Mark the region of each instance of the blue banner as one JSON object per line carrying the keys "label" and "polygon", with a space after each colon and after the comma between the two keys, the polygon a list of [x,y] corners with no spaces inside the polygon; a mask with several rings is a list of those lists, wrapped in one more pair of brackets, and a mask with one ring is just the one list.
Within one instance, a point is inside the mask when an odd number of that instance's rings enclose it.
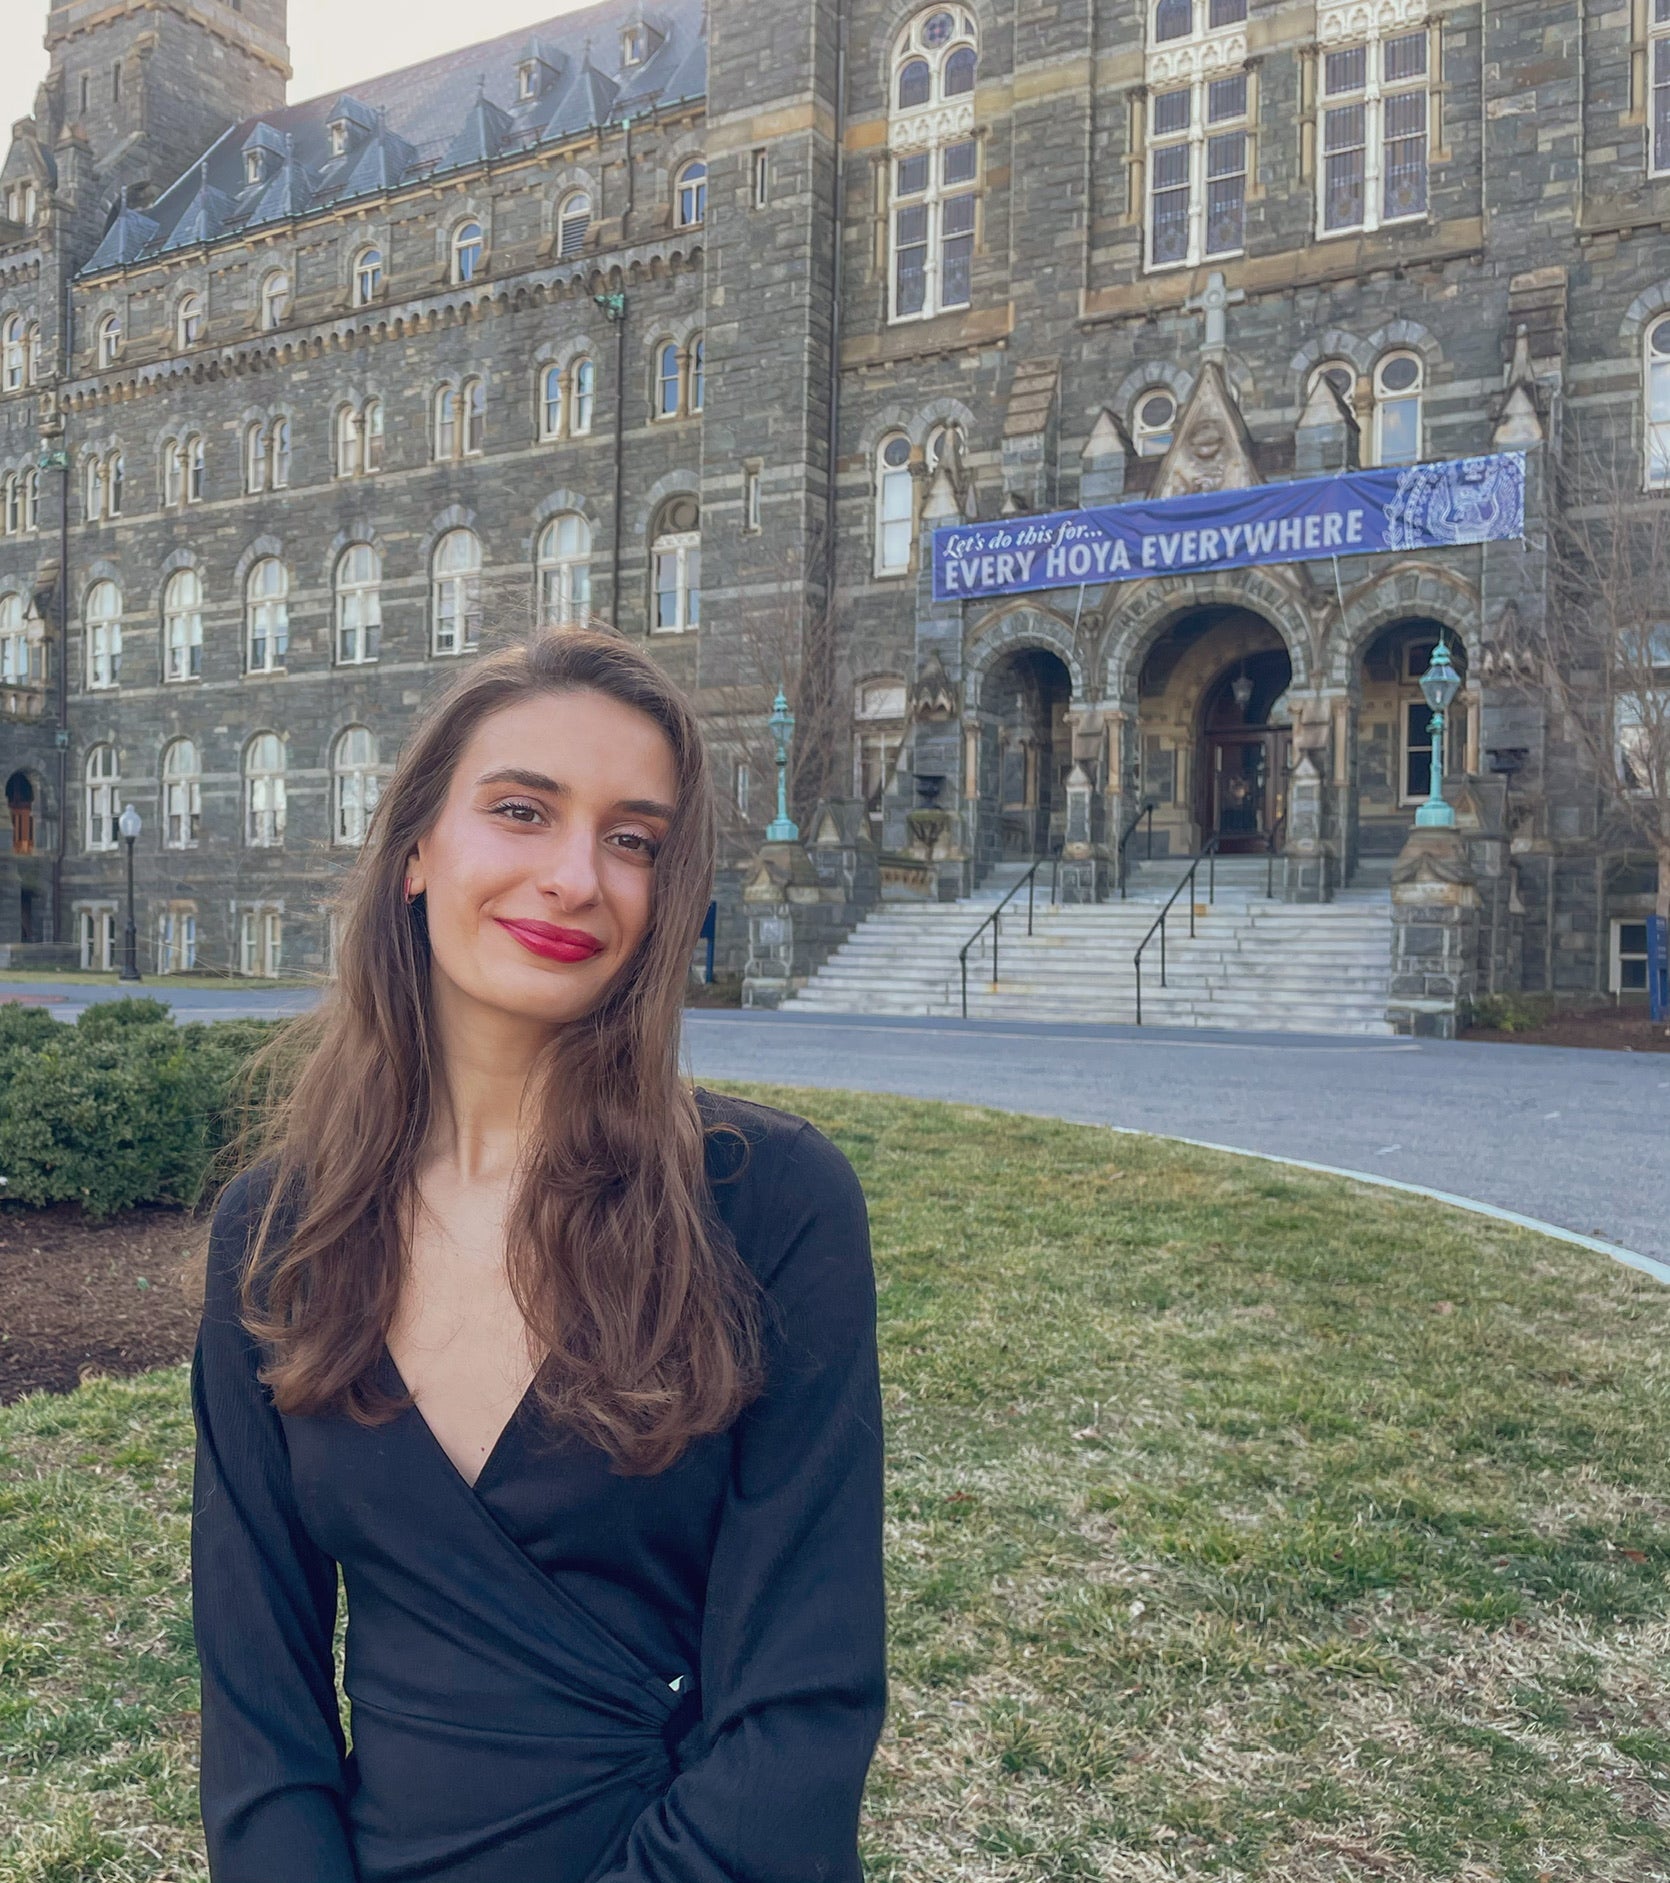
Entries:
{"label": "blue banner", "polygon": [[1375,553],[1421,550],[1520,538],[1524,533],[1525,477],[1523,456],[1510,454],[1342,475],[983,523],[952,525],[933,532],[934,599],[964,600],[1049,589]]}

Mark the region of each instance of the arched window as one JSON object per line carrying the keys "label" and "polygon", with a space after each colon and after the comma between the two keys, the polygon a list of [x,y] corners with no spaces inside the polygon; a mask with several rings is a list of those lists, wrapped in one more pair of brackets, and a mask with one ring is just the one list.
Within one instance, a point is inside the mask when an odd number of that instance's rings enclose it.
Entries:
{"label": "arched window", "polygon": [[480,273],[484,255],[484,239],[481,223],[472,219],[459,224],[453,234],[451,244],[451,278],[454,285],[469,284]]}
{"label": "arched window", "polygon": [[1376,463],[1381,466],[1408,466],[1420,461],[1422,445],[1422,401],[1423,369],[1420,357],[1407,351],[1387,354],[1377,364],[1374,377],[1374,446]]}
{"label": "arched window", "polygon": [[371,544],[359,543],[349,546],[338,559],[335,574],[336,658],[339,664],[359,664],[376,660],[380,650],[381,614],[381,559]]}
{"label": "arched window", "polygon": [[436,545],[432,560],[432,651],[436,656],[455,655],[478,646],[482,606],[480,599],[482,558],[479,540],[470,529],[455,529],[444,534]]}
{"label": "arched window", "polygon": [[561,258],[575,257],[584,251],[587,240],[591,215],[591,199],[587,192],[578,190],[569,193],[562,201],[557,216],[558,252]]}
{"label": "arched window", "polygon": [[201,342],[205,327],[205,314],[203,296],[196,292],[191,292],[183,296],[178,306],[176,320],[176,344],[181,348],[193,347]]}
{"label": "arched window", "polygon": [[86,685],[91,689],[113,688],[119,684],[122,652],[122,595],[116,584],[108,579],[94,583],[87,593],[84,604],[84,621],[86,632]]}
{"label": "arched window", "polygon": [[365,307],[371,305],[380,298],[383,286],[383,257],[379,247],[369,246],[360,250],[354,261],[353,276],[353,297],[355,307]]}
{"label": "arched window", "polygon": [[281,326],[288,313],[290,300],[290,278],[284,270],[274,270],[263,279],[260,292],[260,323],[263,331],[273,331]]}
{"label": "arched window", "polygon": [[118,845],[118,821],[121,810],[121,790],[116,749],[113,745],[101,744],[91,748],[87,756],[84,773],[85,791],[85,811],[84,824],[86,848],[90,851],[113,851]]}
{"label": "arched window", "polygon": [[1132,436],[1139,457],[1161,457],[1168,451],[1172,443],[1177,415],[1177,402],[1172,393],[1164,388],[1150,388],[1138,396],[1133,413]]}
{"label": "arched window", "polygon": [[24,625],[24,611],[22,595],[14,591],[0,596],[0,687],[19,687],[28,685],[32,678],[30,649]]}
{"label": "arched window", "polygon": [[652,630],[660,632],[677,632],[697,627],[700,617],[700,555],[699,510],[696,499],[688,496],[673,498],[662,510],[652,542]]}
{"label": "arched window", "polygon": [[284,744],[280,737],[270,731],[255,734],[244,750],[244,770],[245,842],[252,847],[270,848],[280,846],[284,838],[287,811]]}
{"label": "arched window", "polygon": [[478,455],[483,452],[485,441],[485,382],[478,378],[473,378],[464,382],[459,397],[463,434],[462,444],[464,455]]}
{"label": "arched window", "polygon": [[1670,488],[1670,314],[1652,323],[1647,332],[1645,344],[1645,384],[1647,487],[1655,489]]}
{"label": "arched window", "polygon": [[107,461],[106,472],[107,513],[113,517],[121,515],[123,507],[125,473],[124,460],[120,451],[111,453]]}
{"label": "arched window", "polygon": [[689,383],[688,410],[692,413],[699,413],[703,409],[705,393],[705,344],[703,336],[698,334],[692,338],[688,345],[688,371]]}
{"label": "arched window", "polygon": [[541,533],[538,548],[538,582],[541,625],[581,624],[589,618],[591,532],[587,520],[577,512],[566,512],[552,519]]}
{"label": "arched window", "polygon": [[122,348],[123,332],[121,317],[115,313],[108,313],[99,321],[97,329],[97,358],[101,368],[111,367],[117,362]]}
{"label": "arched window", "polygon": [[86,522],[98,522],[104,514],[105,480],[105,468],[103,460],[95,455],[87,459],[84,468],[84,509]]}
{"label": "arched window", "polygon": [[977,73],[977,38],[973,14],[959,6],[939,7],[921,15],[905,30],[895,51],[892,120],[889,133],[892,206],[889,219],[891,320],[926,318],[970,303],[979,165],[978,143],[974,137],[973,95]]}
{"label": "arched window", "polygon": [[332,766],[333,792],[333,841],[340,846],[357,847],[364,843],[367,827],[378,800],[377,743],[369,728],[356,725],[343,730],[334,744]]}
{"label": "arched window", "polygon": [[27,367],[27,354],[25,328],[22,317],[14,314],[6,317],[0,324],[0,387],[9,392],[22,389],[25,383]]}
{"label": "arched window", "polygon": [[381,399],[371,398],[365,404],[362,415],[363,462],[366,473],[375,473],[381,469],[383,459],[384,411]]}
{"label": "arched window", "polygon": [[593,361],[587,357],[580,357],[571,366],[572,386],[572,408],[569,433],[573,436],[589,435],[592,428],[595,396],[596,372]]}
{"label": "arched window", "polygon": [[676,222],[679,227],[699,226],[705,219],[707,184],[707,167],[704,160],[697,158],[686,163],[678,172],[675,185]]}
{"label": "arched window", "polygon": [[165,507],[177,507],[183,501],[184,481],[182,448],[177,440],[169,439],[164,442],[162,457],[162,472],[163,502]]}
{"label": "arched window", "polygon": [[442,385],[434,395],[432,405],[433,456],[436,461],[450,460],[458,454],[458,410],[457,393],[451,385]]}
{"label": "arched window", "polygon": [[199,436],[193,435],[187,439],[184,449],[186,477],[185,490],[186,501],[192,503],[201,502],[205,493],[206,457],[204,440]]}
{"label": "arched window", "polygon": [[656,350],[656,379],[654,413],[657,418],[677,417],[680,409],[681,375],[680,354],[677,342],[665,341]]}
{"label": "arched window", "polygon": [[201,811],[201,781],[198,751],[191,739],[181,738],[169,743],[163,757],[163,845],[169,849],[193,848],[198,843]]}
{"label": "arched window", "polygon": [[360,413],[351,403],[338,407],[335,426],[336,460],[336,475],[344,478],[359,475],[362,463],[362,443]]}
{"label": "arched window", "polygon": [[271,432],[270,483],[274,490],[286,488],[289,482],[291,465],[291,428],[289,419],[281,417],[273,421]]}
{"label": "arched window", "polygon": [[1312,368],[1306,382],[1306,395],[1307,403],[1320,381],[1326,380],[1348,413],[1354,414],[1357,376],[1354,366],[1348,361],[1336,358],[1322,361]]}
{"label": "arched window", "polygon": [[886,436],[878,445],[876,463],[876,574],[883,575],[907,573],[910,567],[914,529],[914,481],[910,466],[911,448],[909,440],[901,431]]}
{"label": "arched window", "polygon": [[565,375],[562,368],[556,365],[548,365],[541,370],[539,400],[541,437],[548,440],[562,437],[565,406]]}
{"label": "arched window", "polygon": [[256,421],[247,427],[244,440],[244,477],[246,494],[260,494],[266,487],[268,457],[266,426]]}
{"label": "arched window", "polygon": [[258,561],[250,571],[246,583],[246,601],[247,671],[252,673],[276,671],[284,667],[288,645],[288,576],[284,563],[269,557]]}
{"label": "arched window", "polygon": [[3,499],[3,517],[0,522],[7,536],[19,534],[23,527],[24,495],[24,474],[14,472],[6,475],[0,495]]}
{"label": "arched window", "polygon": [[171,576],[165,586],[163,606],[164,681],[178,682],[201,677],[203,634],[203,592],[200,575],[194,569],[181,569]]}

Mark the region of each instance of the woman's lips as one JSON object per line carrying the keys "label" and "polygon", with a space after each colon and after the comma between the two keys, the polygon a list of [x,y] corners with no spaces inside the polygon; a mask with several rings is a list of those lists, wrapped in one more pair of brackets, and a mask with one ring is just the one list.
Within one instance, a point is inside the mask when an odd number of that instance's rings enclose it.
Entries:
{"label": "woman's lips", "polygon": [[570,929],[535,921],[496,918],[501,926],[528,951],[547,959],[572,963],[585,961],[604,951],[605,943],[585,931]]}

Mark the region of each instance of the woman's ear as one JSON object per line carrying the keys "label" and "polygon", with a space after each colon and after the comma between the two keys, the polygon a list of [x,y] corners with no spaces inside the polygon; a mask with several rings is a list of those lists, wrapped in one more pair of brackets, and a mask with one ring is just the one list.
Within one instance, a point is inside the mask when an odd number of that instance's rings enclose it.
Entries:
{"label": "woman's ear", "polygon": [[405,898],[409,903],[425,892],[426,883],[424,871],[418,854],[415,850],[407,860],[405,872]]}

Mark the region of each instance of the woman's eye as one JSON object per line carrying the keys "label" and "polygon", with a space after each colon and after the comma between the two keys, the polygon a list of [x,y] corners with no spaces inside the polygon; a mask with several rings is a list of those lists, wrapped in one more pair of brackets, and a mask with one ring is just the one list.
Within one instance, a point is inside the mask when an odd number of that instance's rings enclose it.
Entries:
{"label": "woman's eye", "polygon": [[524,801],[505,801],[492,807],[492,815],[503,816],[510,820],[526,824],[538,821],[542,814],[538,806]]}
{"label": "woman's eye", "polygon": [[614,841],[619,845],[628,849],[630,853],[653,860],[660,848],[659,842],[645,833],[628,831],[616,833]]}

